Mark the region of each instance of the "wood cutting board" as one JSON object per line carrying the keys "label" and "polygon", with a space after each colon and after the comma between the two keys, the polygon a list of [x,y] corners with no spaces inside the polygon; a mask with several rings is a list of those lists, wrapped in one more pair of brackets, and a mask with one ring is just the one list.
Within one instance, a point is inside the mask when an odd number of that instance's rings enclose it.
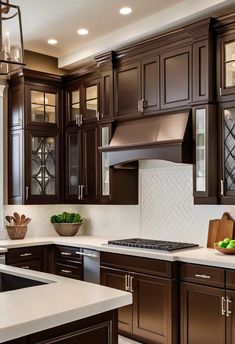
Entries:
{"label": "wood cutting board", "polygon": [[209,221],[208,235],[207,242],[207,248],[214,248],[214,243],[216,243],[222,240],[227,237],[231,239],[235,238],[234,237],[234,221],[229,219],[229,215],[228,213],[224,213],[221,219],[214,219]]}

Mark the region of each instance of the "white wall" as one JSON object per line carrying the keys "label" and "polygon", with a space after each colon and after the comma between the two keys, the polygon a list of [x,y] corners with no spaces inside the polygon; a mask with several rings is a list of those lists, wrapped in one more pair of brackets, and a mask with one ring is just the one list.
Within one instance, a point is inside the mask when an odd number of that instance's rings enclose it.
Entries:
{"label": "white wall", "polygon": [[203,205],[193,205],[192,188],[192,166],[167,163],[155,161],[149,161],[140,163],[139,182],[140,205],[127,206],[107,205],[64,205],[4,206],[4,214],[11,214],[15,211],[22,212],[33,219],[29,226],[28,236],[34,237],[39,236],[48,236],[56,234],[50,222],[50,215],[64,211],[78,211],[85,219],[82,233],[100,236],[104,236],[120,238],[141,236],[147,238],[196,242],[202,245],[206,243],[208,225],[209,219],[216,218],[220,218],[225,211],[230,213],[235,219],[235,206]]}

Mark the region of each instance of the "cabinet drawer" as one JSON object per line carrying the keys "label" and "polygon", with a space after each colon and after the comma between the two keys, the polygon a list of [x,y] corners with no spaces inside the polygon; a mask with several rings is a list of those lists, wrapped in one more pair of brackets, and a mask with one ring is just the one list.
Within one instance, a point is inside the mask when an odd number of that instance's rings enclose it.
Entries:
{"label": "cabinet drawer", "polygon": [[56,275],[64,276],[65,277],[77,279],[82,280],[82,264],[77,264],[77,266],[70,265],[66,264],[56,263]]}
{"label": "cabinet drawer", "polygon": [[6,263],[11,265],[12,264],[17,263],[34,260],[35,259],[41,259],[42,255],[42,247],[40,246],[34,246],[32,247],[27,247],[21,248],[9,249],[6,256]]}
{"label": "cabinet drawer", "polygon": [[200,284],[211,286],[221,287],[223,288],[225,284],[225,270],[220,268],[216,268],[207,266],[190,264],[183,264],[181,265],[180,274],[181,280],[183,281]]}
{"label": "cabinet drawer", "polygon": [[226,288],[229,289],[235,290],[235,270],[226,270]]}
{"label": "cabinet drawer", "polygon": [[55,257],[58,258],[67,260],[74,259],[82,261],[82,256],[79,255],[79,252],[81,252],[81,250],[80,248],[64,246],[56,246],[55,249]]}
{"label": "cabinet drawer", "polygon": [[101,265],[114,268],[123,269],[127,271],[131,271],[164,277],[168,277],[170,278],[175,277],[176,271],[176,263],[173,263],[166,261],[152,259],[125,255],[108,253],[102,252],[101,255]]}
{"label": "cabinet drawer", "polygon": [[39,260],[27,261],[19,263],[14,263],[10,265],[17,267],[24,269],[29,269],[37,271],[42,271],[42,262],[40,258]]}

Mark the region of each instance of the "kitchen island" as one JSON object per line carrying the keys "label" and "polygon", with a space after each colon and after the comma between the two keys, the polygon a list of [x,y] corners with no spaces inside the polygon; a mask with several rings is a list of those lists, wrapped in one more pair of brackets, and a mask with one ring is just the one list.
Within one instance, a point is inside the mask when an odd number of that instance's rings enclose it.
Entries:
{"label": "kitchen island", "polygon": [[129,293],[81,281],[77,281],[57,276],[30,270],[25,270],[9,266],[0,265],[0,273],[21,278],[25,278],[44,283],[40,285],[0,293],[0,343],[18,344],[29,343],[74,343],[79,341],[80,344],[94,342],[98,344],[117,344],[117,310],[118,308],[132,303],[132,295]]}

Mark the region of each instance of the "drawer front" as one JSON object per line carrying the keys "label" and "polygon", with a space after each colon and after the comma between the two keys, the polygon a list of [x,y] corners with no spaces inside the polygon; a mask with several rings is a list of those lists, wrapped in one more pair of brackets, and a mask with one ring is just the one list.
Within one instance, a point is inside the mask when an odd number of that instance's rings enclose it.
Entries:
{"label": "drawer front", "polygon": [[42,271],[42,263],[40,258],[39,260],[29,261],[27,261],[19,263],[14,263],[10,265],[17,267],[24,269],[29,269],[37,271]]}
{"label": "drawer front", "polygon": [[226,288],[229,289],[235,290],[235,270],[227,270],[226,273]]}
{"label": "drawer front", "polygon": [[9,249],[6,256],[6,263],[11,265],[15,263],[19,263],[36,259],[41,259],[42,257],[42,247],[40,246],[31,246],[33,247],[29,247],[19,248]]}
{"label": "drawer front", "polygon": [[82,256],[78,253],[82,251],[81,250],[80,248],[64,246],[55,246],[55,256],[56,258],[68,260],[73,259],[81,261],[82,260]]}
{"label": "drawer front", "polygon": [[183,264],[181,265],[180,274],[181,280],[183,281],[200,284],[204,285],[213,286],[224,288],[225,286],[225,270],[221,268],[216,268],[207,266],[190,264]]}
{"label": "drawer front", "polygon": [[65,277],[82,280],[83,279],[82,269],[82,264],[77,264],[77,266],[74,266],[66,264],[56,263],[56,275],[59,275]]}
{"label": "drawer front", "polygon": [[108,253],[104,252],[101,252],[101,265],[113,268],[122,269],[135,272],[153,275],[158,276],[171,278],[175,277],[176,271],[176,264],[178,263],[173,263],[166,261],[152,259],[125,255]]}

